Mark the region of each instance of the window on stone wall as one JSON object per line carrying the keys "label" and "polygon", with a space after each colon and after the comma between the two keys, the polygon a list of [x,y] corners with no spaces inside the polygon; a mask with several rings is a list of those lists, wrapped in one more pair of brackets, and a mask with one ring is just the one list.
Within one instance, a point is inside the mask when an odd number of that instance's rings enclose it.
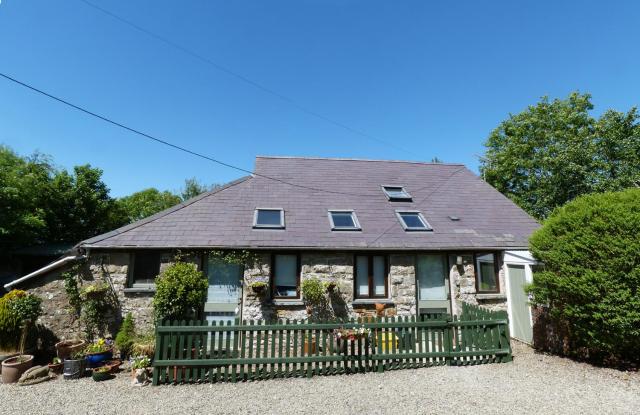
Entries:
{"label": "window on stone wall", "polygon": [[300,263],[298,254],[277,254],[273,256],[271,269],[272,293],[273,298],[299,298],[300,290]]}
{"label": "window on stone wall", "polygon": [[388,266],[386,256],[380,255],[356,255],[355,260],[355,298],[359,298],[363,299],[370,298],[388,298]]}
{"label": "window on stone wall", "polygon": [[499,292],[498,273],[498,266],[495,253],[481,253],[476,255],[476,269],[477,291],[481,293],[495,293]]}
{"label": "window on stone wall", "polygon": [[140,287],[147,287],[153,285],[155,282],[155,278],[160,272],[160,266],[162,253],[157,250],[142,250],[133,252],[131,264],[132,269],[130,275],[130,285],[135,288]]}

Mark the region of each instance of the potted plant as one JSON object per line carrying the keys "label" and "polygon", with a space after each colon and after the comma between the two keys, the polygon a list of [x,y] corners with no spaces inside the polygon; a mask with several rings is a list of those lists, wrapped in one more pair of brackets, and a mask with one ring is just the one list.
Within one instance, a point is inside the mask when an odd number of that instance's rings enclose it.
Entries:
{"label": "potted plant", "polygon": [[258,296],[262,296],[262,295],[266,294],[268,285],[266,282],[262,281],[255,281],[250,284],[250,287],[254,293]]}
{"label": "potted plant", "polygon": [[110,368],[106,366],[102,366],[104,367],[100,367],[93,369],[92,374],[92,379],[97,382],[111,379],[115,377],[112,373]]}
{"label": "potted plant", "polygon": [[132,385],[144,385],[148,383],[151,376],[149,369],[151,365],[151,359],[146,356],[139,356],[131,359],[132,377]]}
{"label": "potted plant", "polygon": [[63,367],[63,363],[61,359],[57,357],[53,358],[52,363],[47,364],[50,371],[56,374],[61,374],[62,372]]}
{"label": "potted plant", "polygon": [[83,340],[71,339],[73,340],[64,340],[59,342],[55,344],[56,351],[58,358],[63,361],[77,351],[83,349],[87,343]]}
{"label": "potted plant", "polygon": [[103,298],[110,289],[110,288],[106,283],[102,282],[98,282],[98,283],[86,285],[82,288],[80,294],[81,298],[85,300],[98,299]]}
{"label": "potted plant", "polygon": [[2,372],[1,376],[3,384],[13,383],[17,382],[22,375],[25,371],[32,367],[33,363],[34,356],[30,355],[25,355],[21,354],[7,359],[2,362]]}
{"label": "potted plant", "polygon": [[115,339],[115,344],[120,354],[120,359],[126,359],[131,353],[135,337],[135,325],[132,314],[128,313],[122,323]]}
{"label": "potted plant", "polygon": [[106,340],[101,338],[95,342],[89,345],[85,349],[85,359],[90,367],[94,368],[100,366],[102,366],[102,362],[109,360],[113,358],[113,341],[109,339]]}
{"label": "potted plant", "polygon": [[69,358],[64,360],[63,365],[63,376],[65,380],[78,379],[84,376],[85,369],[86,365],[84,349],[78,349],[69,356]]}
{"label": "potted plant", "polygon": [[1,379],[3,383],[16,383],[22,374],[33,365],[34,356],[24,354],[26,340],[31,323],[36,321],[38,317],[42,314],[41,301],[39,297],[29,294],[12,297],[8,306],[10,312],[21,324],[21,333],[19,345],[19,355],[4,360],[1,365],[2,369]]}

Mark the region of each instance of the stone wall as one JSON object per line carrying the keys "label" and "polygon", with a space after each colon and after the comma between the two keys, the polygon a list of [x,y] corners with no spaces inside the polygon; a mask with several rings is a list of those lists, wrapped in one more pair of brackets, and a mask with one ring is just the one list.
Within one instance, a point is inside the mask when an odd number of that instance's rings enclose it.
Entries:
{"label": "stone wall", "polygon": [[[385,315],[414,315],[416,311],[414,267],[413,256],[403,255],[390,255],[389,292],[391,298],[367,301],[354,301],[354,288],[353,253],[332,253],[301,253],[301,282],[309,278],[317,278],[322,281],[336,283],[336,289],[327,295],[327,305],[319,313],[321,318],[375,316],[375,303],[386,303]],[[250,287],[255,280],[270,284],[270,254],[259,255],[259,264],[244,271],[244,282],[242,319],[304,319],[308,317],[306,307],[302,299],[297,301],[283,300],[271,300],[268,292],[258,295]]]}
{"label": "stone wall", "polygon": [[[327,307],[322,311],[321,318],[371,316],[376,315],[375,303],[385,303],[385,316],[401,315],[408,316],[416,314],[415,256],[406,254],[390,254],[389,259],[389,299],[354,300],[354,257],[352,253],[327,252],[306,252],[301,254],[301,280],[314,277],[326,282],[335,282],[337,286],[333,292],[327,294]],[[118,300],[118,308],[110,317],[113,335],[121,320],[127,313],[131,312],[139,330],[150,329],[153,324],[152,291],[136,290],[127,287],[130,259],[129,252],[92,252],[86,266],[86,282],[102,279],[110,282]],[[258,254],[258,263],[253,267],[245,269],[242,294],[243,300],[242,319],[304,319],[308,317],[304,301],[271,301],[268,292],[258,296],[250,287],[252,282],[261,280],[269,284],[271,253]],[[82,329],[77,318],[69,308],[63,281],[60,276],[62,270],[32,280],[17,288],[29,290],[43,299],[43,314],[40,321],[62,339],[82,336]],[[464,253],[461,266],[456,264],[456,255],[450,255],[450,289],[453,313],[459,314],[462,302],[477,304],[493,310],[507,310],[503,269],[499,273],[500,294],[476,294],[473,255]],[[161,271],[171,263],[172,255],[166,252],[162,259]],[[191,258],[192,262],[200,263],[200,258],[196,256]]]}
{"label": "stone wall", "polygon": [[[451,255],[449,260],[450,268],[449,272],[450,280],[450,290],[452,301],[452,314],[460,314],[463,302],[479,305],[493,311],[498,310],[507,310],[507,304],[506,289],[504,271],[501,266],[498,277],[500,292],[495,294],[479,294],[476,290],[476,282],[474,258],[473,254],[465,254],[461,255]],[[457,264],[457,256],[462,256],[462,265]]]}

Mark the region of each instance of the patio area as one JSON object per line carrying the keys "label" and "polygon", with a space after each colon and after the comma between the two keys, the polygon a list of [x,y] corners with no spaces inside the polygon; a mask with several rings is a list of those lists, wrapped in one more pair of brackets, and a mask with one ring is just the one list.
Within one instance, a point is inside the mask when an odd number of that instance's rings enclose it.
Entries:
{"label": "patio area", "polygon": [[131,387],[129,375],[124,372],[112,381],[97,383],[88,378],[74,381],[55,380],[32,386],[0,385],[1,412],[51,414],[59,413],[86,414],[236,413],[264,414],[325,413],[342,414],[365,413],[503,413],[515,411],[522,413],[555,413],[574,414],[597,413],[632,414],[640,412],[640,374],[600,368],[553,356],[537,354],[528,346],[513,342],[513,363],[458,367],[439,367],[376,373],[253,382],[150,387]]}

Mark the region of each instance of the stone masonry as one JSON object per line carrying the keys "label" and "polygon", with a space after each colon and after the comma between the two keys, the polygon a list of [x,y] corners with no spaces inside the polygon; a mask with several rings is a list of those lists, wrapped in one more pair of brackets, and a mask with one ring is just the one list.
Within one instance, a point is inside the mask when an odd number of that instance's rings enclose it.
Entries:
{"label": "stone masonry", "polygon": [[[385,303],[385,316],[408,316],[416,314],[415,256],[408,254],[389,254],[389,298],[369,301],[354,300],[354,257],[352,253],[329,252],[302,252],[301,257],[301,280],[314,277],[324,281],[336,283],[336,289],[331,293],[327,293],[327,308],[323,317],[352,317],[376,315],[375,303]],[[136,325],[140,330],[151,329],[153,323],[152,290],[134,290],[128,287],[130,255],[127,251],[92,252],[86,265],[88,273],[86,277],[88,284],[93,280],[104,280],[111,284],[118,299],[119,307],[110,318],[113,336],[123,316],[130,312],[134,317]],[[65,339],[83,336],[78,319],[70,309],[60,270],[34,279],[17,288],[28,290],[43,299],[43,314],[39,322],[45,325],[60,339]],[[271,301],[268,292],[259,295],[250,288],[252,281],[270,282],[270,253],[258,254],[258,262],[255,266],[245,269],[242,293],[242,318],[247,320],[254,319],[304,319],[308,317],[304,301]],[[449,275],[453,314],[460,314],[462,301],[493,309],[507,310],[503,270],[499,274],[500,294],[476,294],[473,254],[462,254],[462,266],[455,263],[456,256],[451,254]],[[161,271],[172,262],[172,254],[166,253],[162,258]],[[190,260],[201,263],[197,255]]]}

